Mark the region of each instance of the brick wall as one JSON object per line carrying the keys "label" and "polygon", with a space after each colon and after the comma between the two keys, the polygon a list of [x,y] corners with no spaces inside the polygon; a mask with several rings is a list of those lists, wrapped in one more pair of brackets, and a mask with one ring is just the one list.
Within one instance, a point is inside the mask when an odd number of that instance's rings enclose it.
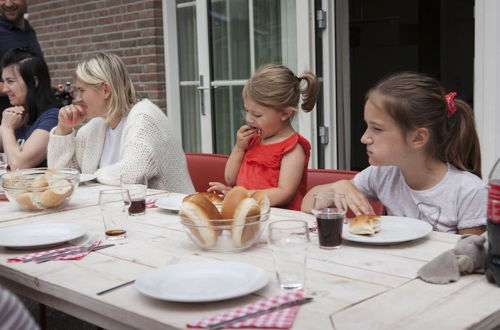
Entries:
{"label": "brick wall", "polygon": [[119,55],[124,61],[141,96],[149,98],[165,111],[165,89],[162,10],[161,0],[52,0],[34,0],[28,2],[29,21],[35,29],[45,57],[50,69],[53,85],[70,81],[74,84],[74,78],[73,74],[77,63],[82,54],[94,51],[108,51]]}

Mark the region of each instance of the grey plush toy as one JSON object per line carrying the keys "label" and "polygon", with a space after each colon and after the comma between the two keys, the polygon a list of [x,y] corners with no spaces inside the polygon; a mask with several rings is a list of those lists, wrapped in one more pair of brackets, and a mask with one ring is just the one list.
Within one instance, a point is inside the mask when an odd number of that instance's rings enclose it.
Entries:
{"label": "grey plush toy", "polygon": [[484,269],[486,257],[487,246],[486,232],[482,235],[463,235],[458,241],[454,249],[444,252],[423,266],[418,271],[418,277],[427,282],[438,284],[444,284],[457,281],[461,274],[469,274],[474,272],[479,273],[484,273]]}

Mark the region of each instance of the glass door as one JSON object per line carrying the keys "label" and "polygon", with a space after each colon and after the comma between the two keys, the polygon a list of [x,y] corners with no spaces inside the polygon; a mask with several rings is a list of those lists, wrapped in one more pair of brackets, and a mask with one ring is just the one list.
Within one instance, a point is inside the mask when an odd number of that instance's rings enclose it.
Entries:
{"label": "glass door", "polygon": [[194,1],[176,0],[177,35],[179,67],[180,105],[183,146],[186,152],[200,152],[229,154],[235,142],[235,132],[245,122],[242,115],[243,103],[241,94],[244,84],[259,65],[272,62],[286,65],[296,72],[297,58],[296,17],[297,13],[295,1],[283,0],[198,0]]}

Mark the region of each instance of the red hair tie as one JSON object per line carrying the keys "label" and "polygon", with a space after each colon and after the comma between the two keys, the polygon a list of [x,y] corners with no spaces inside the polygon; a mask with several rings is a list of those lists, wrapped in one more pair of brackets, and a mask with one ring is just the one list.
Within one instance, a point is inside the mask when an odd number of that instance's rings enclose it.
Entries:
{"label": "red hair tie", "polygon": [[452,116],[457,110],[455,102],[455,98],[457,94],[456,92],[451,92],[447,94],[446,93],[445,97],[447,104],[447,116],[448,118]]}

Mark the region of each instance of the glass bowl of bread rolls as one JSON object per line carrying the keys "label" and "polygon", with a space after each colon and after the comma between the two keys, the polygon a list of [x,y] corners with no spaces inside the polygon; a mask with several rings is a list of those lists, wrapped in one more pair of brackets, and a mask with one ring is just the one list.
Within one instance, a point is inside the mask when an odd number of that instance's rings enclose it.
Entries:
{"label": "glass bowl of bread rolls", "polygon": [[0,176],[1,181],[1,185],[9,201],[17,205],[22,210],[31,211],[35,211],[55,208],[59,208],[67,204],[79,183],[79,172],[74,169],[64,169],[32,168],[13,171],[5,173]]}
{"label": "glass bowl of bread rolls", "polygon": [[270,212],[270,203],[266,194],[262,191],[257,191],[250,194],[244,187],[234,187],[225,196],[221,203],[216,198],[212,198],[206,193],[198,193],[189,195],[184,198],[179,213],[182,225],[190,239],[200,248],[204,250],[222,252],[238,252],[249,248],[258,242],[267,225]]}

